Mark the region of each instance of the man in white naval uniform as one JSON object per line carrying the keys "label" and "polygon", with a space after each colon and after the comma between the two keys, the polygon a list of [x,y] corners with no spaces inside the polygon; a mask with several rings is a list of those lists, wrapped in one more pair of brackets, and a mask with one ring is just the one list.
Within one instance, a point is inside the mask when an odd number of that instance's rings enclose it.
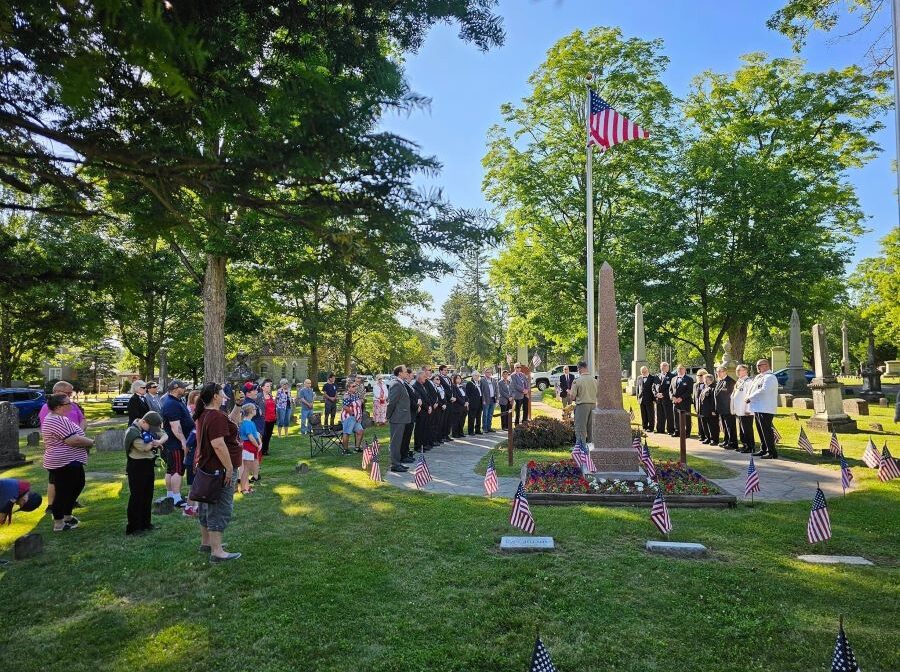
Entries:
{"label": "man in white naval uniform", "polygon": [[754,415],[757,432],[760,438],[761,450],[752,454],[766,459],[778,457],[774,436],[773,421],[777,408],[778,382],[771,370],[769,361],[762,359],[757,362],[758,375],[754,379],[750,392],[746,396],[746,402]]}

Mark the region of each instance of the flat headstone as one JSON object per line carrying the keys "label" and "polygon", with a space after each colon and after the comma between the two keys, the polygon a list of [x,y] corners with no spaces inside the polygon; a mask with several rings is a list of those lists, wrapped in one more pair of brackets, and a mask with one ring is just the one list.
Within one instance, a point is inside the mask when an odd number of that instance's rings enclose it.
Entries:
{"label": "flat headstone", "polygon": [[123,447],[126,430],[122,429],[107,429],[96,436],[93,449],[99,452],[125,451]]}
{"label": "flat headstone", "polygon": [[697,543],[674,542],[660,541],[646,541],[646,550],[649,552],[675,557],[703,557],[707,555],[707,549],[704,545]]}
{"label": "flat headstone", "polygon": [[550,551],[555,549],[555,545],[553,537],[513,536],[503,536],[501,539],[500,548],[501,552],[531,552]]}
{"label": "flat headstone", "polygon": [[883,397],[878,400],[879,406],[883,407],[887,407],[888,405],[888,399],[885,397]]}
{"label": "flat headstone", "polygon": [[778,394],[778,407],[791,407],[792,402],[794,398],[794,395],[785,393],[786,394]]}
{"label": "flat headstone", "polygon": [[155,515],[166,515],[174,513],[174,500],[170,497],[167,496],[154,500],[152,507],[152,513]]}
{"label": "flat headstone", "polygon": [[844,399],[842,402],[843,412],[849,415],[869,415],[869,406],[867,400],[853,398],[851,399]]}
{"label": "flat headstone", "polygon": [[14,559],[21,560],[31,558],[43,553],[43,539],[41,535],[37,533],[30,533],[16,539],[14,546]]}
{"label": "flat headstone", "polygon": [[40,432],[35,431],[28,433],[26,440],[26,445],[29,447],[36,447],[40,445],[41,436]]}
{"label": "flat headstone", "polygon": [[875,564],[863,557],[859,556],[825,555],[820,555],[812,554],[810,555],[799,555],[798,559],[805,562],[813,564],[824,564],[828,565],[833,564],[864,565],[871,565]]}
{"label": "flat headstone", "polygon": [[809,410],[813,410],[814,408],[813,400],[810,398],[794,398],[792,401],[792,408],[802,409]]}
{"label": "flat headstone", "polygon": [[882,432],[884,431],[883,426],[881,423],[871,423],[870,422],[869,427],[872,431]]}

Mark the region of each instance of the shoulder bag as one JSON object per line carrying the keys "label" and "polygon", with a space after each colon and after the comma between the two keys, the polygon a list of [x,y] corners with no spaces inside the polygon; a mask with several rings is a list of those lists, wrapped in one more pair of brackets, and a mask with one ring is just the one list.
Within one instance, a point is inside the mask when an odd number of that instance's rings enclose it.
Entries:
{"label": "shoulder bag", "polygon": [[[189,495],[190,500],[209,504],[218,502],[224,485],[224,470],[206,471],[197,466],[194,472],[194,476]],[[197,437],[198,466],[204,447],[203,439],[204,439],[205,421],[203,421]]]}

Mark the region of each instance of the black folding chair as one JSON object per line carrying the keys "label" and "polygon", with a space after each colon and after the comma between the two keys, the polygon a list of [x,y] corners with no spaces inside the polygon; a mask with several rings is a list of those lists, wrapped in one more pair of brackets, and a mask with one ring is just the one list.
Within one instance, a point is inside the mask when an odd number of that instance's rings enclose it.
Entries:
{"label": "black folding chair", "polygon": [[321,420],[321,414],[315,412],[310,419],[310,431],[308,435],[310,442],[310,457],[328,453],[334,450],[336,454],[339,454],[342,448],[341,440],[342,436],[340,425],[334,425],[330,427],[323,426]]}

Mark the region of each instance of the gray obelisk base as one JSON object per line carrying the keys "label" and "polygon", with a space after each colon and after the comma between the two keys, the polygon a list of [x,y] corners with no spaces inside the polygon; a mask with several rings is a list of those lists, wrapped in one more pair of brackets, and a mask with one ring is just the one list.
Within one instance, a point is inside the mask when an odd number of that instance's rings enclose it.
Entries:
{"label": "gray obelisk base", "polygon": [[632,434],[629,415],[623,410],[594,408],[591,415],[593,446],[591,456],[597,469],[596,475],[605,477],[642,480],[646,474],[641,470],[638,456],[632,445]]}

